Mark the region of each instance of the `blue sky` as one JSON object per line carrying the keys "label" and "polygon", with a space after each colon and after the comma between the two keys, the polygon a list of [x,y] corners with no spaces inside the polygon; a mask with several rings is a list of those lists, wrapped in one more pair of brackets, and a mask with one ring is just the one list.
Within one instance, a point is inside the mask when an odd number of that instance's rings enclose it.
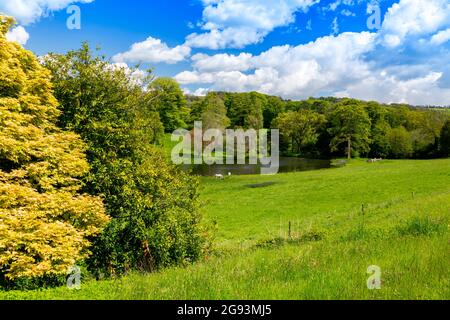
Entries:
{"label": "blue sky", "polygon": [[[79,47],[82,41],[87,41],[93,46],[100,46],[104,54],[123,67],[140,64],[142,69],[154,66],[156,75],[175,77],[188,93],[203,94],[209,90],[256,91],[296,99],[312,96],[348,96],[385,102],[406,102],[414,104],[450,105],[450,0],[241,0],[173,0],[169,1],[67,0],[0,0],[0,11],[15,16],[19,24],[9,35],[10,39],[20,42],[38,55],[54,52],[62,53]],[[65,26],[69,15],[65,9],[72,3],[80,7],[81,30],[70,30]],[[368,29],[368,20],[373,23],[380,12],[380,24]]]}

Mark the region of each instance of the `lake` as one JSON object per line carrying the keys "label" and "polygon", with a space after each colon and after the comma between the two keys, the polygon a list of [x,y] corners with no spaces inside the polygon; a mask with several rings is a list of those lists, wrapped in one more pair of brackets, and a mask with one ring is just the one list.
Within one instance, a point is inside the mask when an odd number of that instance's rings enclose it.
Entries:
{"label": "lake", "polygon": [[[186,170],[192,170],[192,174],[203,176],[215,176],[216,174],[220,174],[227,176],[229,172],[233,175],[246,175],[261,174],[261,165],[248,165],[250,164],[242,165],[209,165],[203,164],[201,165],[186,165],[182,167]],[[331,160],[325,160],[309,159],[290,157],[280,157],[280,164],[279,173],[297,172],[331,168],[333,167]]]}

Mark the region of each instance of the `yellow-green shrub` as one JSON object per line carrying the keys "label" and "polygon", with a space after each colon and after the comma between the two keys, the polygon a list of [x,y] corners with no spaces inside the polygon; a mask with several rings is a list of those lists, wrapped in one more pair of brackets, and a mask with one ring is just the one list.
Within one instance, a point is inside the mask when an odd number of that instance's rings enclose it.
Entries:
{"label": "yellow-green shrub", "polygon": [[50,277],[64,275],[69,267],[89,255],[89,238],[100,233],[109,218],[105,214],[101,198],[81,194],[81,177],[90,169],[85,157],[85,146],[78,135],[60,129],[55,125],[59,115],[57,101],[53,95],[49,71],[42,67],[32,53],[23,49],[19,44],[6,41],[5,34],[13,23],[12,19],[0,15],[0,280],[11,282],[22,279]]}

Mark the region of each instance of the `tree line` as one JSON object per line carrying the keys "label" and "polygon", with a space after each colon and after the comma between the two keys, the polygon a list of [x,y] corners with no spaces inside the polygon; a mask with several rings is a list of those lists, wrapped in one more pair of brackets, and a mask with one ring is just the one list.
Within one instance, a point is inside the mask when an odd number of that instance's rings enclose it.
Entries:
{"label": "tree line", "polygon": [[161,116],[162,126],[167,134],[178,128],[192,129],[194,121],[202,121],[205,129],[213,128],[220,129],[234,128],[253,129],[271,128],[280,130],[281,142],[281,150],[284,155],[317,158],[348,157],[392,158],[397,159],[446,157],[450,155],[450,108],[439,108],[421,107],[404,104],[384,104],[373,101],[363,101],[355,99],[326,97],[322,98],[311,98],[301,101],[288,100],[255,92],[244,93],[210,92],[204,97],[184,95],[175,80],[168,78],[154,80],[154,85],[150,85],[150,94],[156,95],[155,107]]}
{"label": "tree line", "polygon": [[450,109],[437,109],[418,107],[405,104],[383,104],[373,101],[364,101],[346,98],[311,98],[301,101],[284,100],[278,97],[270,96],[254,92],[242,93],[211,92],[205,97],[188,97],[187,102],[191,117],[190,124],[194,121],[202,121],[205,128],[236,128],[251,129],[271,128],[280,130],[281,142],[281,150],[285,155],[317,158],[350,157],[394,158],[398,159],[447,157],[450,153]]}

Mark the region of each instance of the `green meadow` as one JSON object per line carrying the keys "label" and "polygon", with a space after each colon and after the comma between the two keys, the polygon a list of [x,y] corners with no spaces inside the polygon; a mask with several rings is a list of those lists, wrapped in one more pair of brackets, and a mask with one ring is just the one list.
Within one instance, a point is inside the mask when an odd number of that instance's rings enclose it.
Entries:
{"label": "green meadow", "polygon": [[[0,299],[450,299],[450,244],[449,240],[450,206],[450,160],[408,161],[386,161],[370,164],[362,160],[353,160],[347,166],[340,168],[266,176],[234,176],[221,180],[202,178],[202,194],[203,210],[207,221],[217,228],[213,254],[203,261],[189,266],[163,270],[153,274],[131,274],[119,279],[99,281],[84,279],[80,290],[70,290],[65,287],[35,291],[13,291],[0,293]],[[381,289],[369,290],[367,284],[369,276],[366,269],[373,264],[381,269]]]}

